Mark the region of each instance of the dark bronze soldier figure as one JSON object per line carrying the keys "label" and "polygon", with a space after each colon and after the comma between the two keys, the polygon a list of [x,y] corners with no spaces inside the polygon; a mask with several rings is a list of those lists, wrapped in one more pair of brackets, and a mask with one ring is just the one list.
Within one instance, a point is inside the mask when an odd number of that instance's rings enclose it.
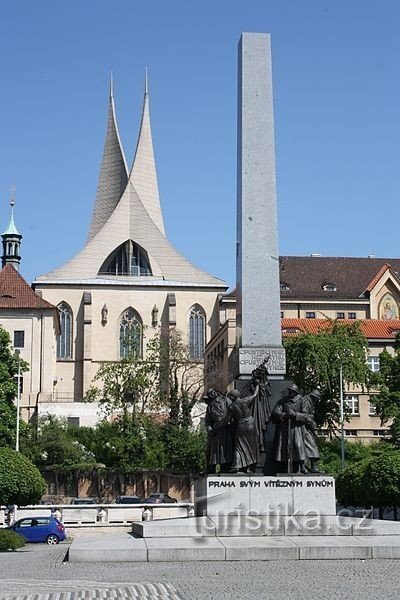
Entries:
{"label": "dark bronze soldier figure", "polygon": [[310,462],[310,467],[309,469],[310,473],[320,473],[317,463],[320,459],[320,454],[317,446],[316,437],[316,424],[314,418],[316,403],[320,400],[321,396],[319,390],[315,389],[310,394],[303,397],[301,412],[307,414],[308,418],[304,426],[304,442],[306,457]]}
{"label": "dark bronze soldier figure", "polygon": [[228,395],[231,400],[229,411],[232,419],[235,425],[235,430],[233,454],[233,460],[230,472],[255,472],[258,459],[258,440],[256,423],[251,411],[251,406],[258,394],[259,390],[259,384],[255,383],[253,393],[245,397],[240,397],[240,392],[236,390],[231,391]]}
{"label": "dark bronze soldier figure", "polygon": [[223,395],[214,389],[209,389],[207,394],[203,399],[207,405],[205,420],[205,425],[208,436],[206,450],[207,473],[216,473],[217,464],[220,468],[220,472],[228,472],[231,466],[233,456],[232,445],[232,432],[229,420],[229,407],[231,403],[227,396]]}
{"label": "dark bronze soldier figure", "polygon": [[276,426],[273,446],[274,452],[274,457],[276,461],[283,464],[282,472],[295,473],[308,473],[305,465],[306,457],[306,452],[304,440],[304,426],[310,415],[302,412],[302,397],[296,384],[292,384],[287,387],[288,395],[277,405],[272,414],[272,421]]}

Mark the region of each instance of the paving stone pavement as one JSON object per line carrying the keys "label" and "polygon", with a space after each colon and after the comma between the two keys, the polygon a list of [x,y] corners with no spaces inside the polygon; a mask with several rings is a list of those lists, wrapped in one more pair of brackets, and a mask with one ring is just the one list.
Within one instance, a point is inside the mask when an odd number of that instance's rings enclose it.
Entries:
{"label": "paving stone pavement", "polygon": [[[0,599],[49,600],[65,600],[92,599],[96,590],[123,590],[129,588],[137,588],[139,582],[156,585],[163,584],[171,595],[175,591],[179,600],[387,600],[399,600],[400,560],[335,560],[248,562],[235,561],[214,563],[210,561],[189,563],[97,563],[73,564],[62,562],[69,545],[50,546],[38,545],[27,545],[23,551],[0,554]],[[62,592],[75,593],[75,596],[61,596]],[[77,592],[86,592],[86,596],[78,596]],[[160,596],[166,599],[175,596]],[[138,598],[152,598],[144,595]]]}
{"label": "paving stone pavement", "polygon": [[[0,600],[106,600],[110,599],[125,600],[137,599],[138,600],[182,600],[172,585],[159,583],[141,583],[120,587],[116,587],[103,584],[91,584],[87,582],[77,588],[77,582],[72,582],[67,586],[71,589],[67,591],[59,591],[66,585],[59,582],[38,582],[39,587],[57,587],[57,590],[38,593],[34,592],[35,583],[31,582],[28,585],[30,589],[31,593],[23,595],[7,596],[1,596]],[[12,585],[21,585],[20,581]]]}

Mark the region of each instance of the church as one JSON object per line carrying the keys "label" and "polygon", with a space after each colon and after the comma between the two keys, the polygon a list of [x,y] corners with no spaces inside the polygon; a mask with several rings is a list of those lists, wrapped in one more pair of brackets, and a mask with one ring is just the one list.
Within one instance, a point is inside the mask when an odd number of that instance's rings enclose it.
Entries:
{"label": "church", "polygon": [[[159,328],[175,328],[182,332],[193,360],[202,364],[205,345],[218,325],[217,298],[228,289],[224,281],[203,271],[178,252],[167,238],[160,201],[151,130],[148,85],[146,76],[141,124],[132,167],[128,169],[118,130],[112,83],[110,87],[107,130],[94,207],[86,244],[78,254],[65,264],[35,279],[32,294],[52,314],[57,313],[55,324],[45,345],[48,355],[53,347],[53,356],[40,359],[52,373],[48,378],[46,393],[33,392],[38,349],[21,350],[21,356],[31,364],[31,371],[24,374],[24,386],[21,398],[22,415],[29,419],[35,410],[39,415],[49,413],[66,418],[77,425],[93,425],[98,418],[96,405],[82,402],[101,362],[116,361],[126,356],[128,351],[140,356],[146,354],[146,345]],[[11,268],[12,256],[8,252],[17,231],[12,216],[12,225],[3,233],[3,266],[22,279],[14,269],[20,263],[19,246],[22,235],[18,234],[18,255]],[[14,325],[0,316],[0,323],[13,335]]]}

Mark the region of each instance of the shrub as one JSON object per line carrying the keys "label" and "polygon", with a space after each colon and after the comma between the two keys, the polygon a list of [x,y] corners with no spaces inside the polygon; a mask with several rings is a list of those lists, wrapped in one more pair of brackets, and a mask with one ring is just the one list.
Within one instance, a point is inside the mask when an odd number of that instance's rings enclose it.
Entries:
{"label": "shrub", "polygon": [[46,485],[44,480],[39,471],[27,457],[9,448],[0,448],[0,505],[8,505],[15,504],[21,506],[37,503],[45,491]]}
{"label": "shrub", "polygon": [[25,540],[22,536],[18,534],[13,531],[5,529],[0,529],[0,551],[15,550],[24,546],[25,544]]}

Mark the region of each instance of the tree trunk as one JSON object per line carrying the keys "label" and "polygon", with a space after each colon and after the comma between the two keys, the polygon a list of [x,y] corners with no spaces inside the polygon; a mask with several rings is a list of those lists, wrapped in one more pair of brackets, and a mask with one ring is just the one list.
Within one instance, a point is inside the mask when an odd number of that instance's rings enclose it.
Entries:
{"label": "tree trunk", "polygon": [[379,519],[383,520],[383,507],[381,506],[379,506]]}
{"label": "tree trunk", "polygon": [[398,519],[397,506],[393,506],[393,508],[394,520],[397,521]]}

